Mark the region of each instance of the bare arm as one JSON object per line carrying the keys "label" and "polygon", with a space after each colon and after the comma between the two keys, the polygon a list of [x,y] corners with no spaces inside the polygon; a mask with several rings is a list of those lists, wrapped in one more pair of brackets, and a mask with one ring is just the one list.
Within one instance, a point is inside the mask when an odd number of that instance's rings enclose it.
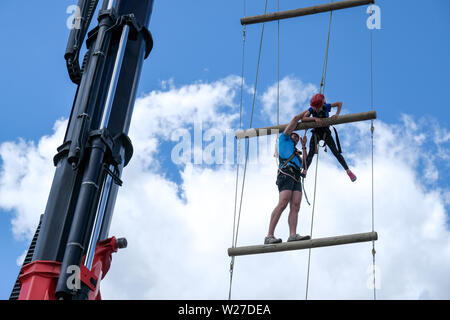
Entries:
{"label": "bare arm", "polygon": [[306,135],[301,139],[302,149],[302,168],[306,169],[306,156],[307,158],[306,145],[307,139]]}
{"label": "bare arm", "polygon": [[310,114],[309,110],[306,110],[304,115],[301,120],[303,121],[301,122],[311,122],[315,121],[317,123],[321,124],[322,122],[323,121],[319,118],[314,117],[310,117],[311,113]]}
{"label": "bare arm", "polygon": [[338,115],[340,114],[342,107],[342,102],[334,102],[336,103],[332,103],[331,106],[332,107],[337,107],[337,111],[336,111],[335,115],[331,116],[334,117],[340,116]]}
{"label": "bare arm", "polygon": [[293,117],[293,118],[287,126],[284,131],[284,134],[287,136],[291,135],[292,133],[295,129],[298,123],[304,116],[304,114],[308,111],[304,111]]}

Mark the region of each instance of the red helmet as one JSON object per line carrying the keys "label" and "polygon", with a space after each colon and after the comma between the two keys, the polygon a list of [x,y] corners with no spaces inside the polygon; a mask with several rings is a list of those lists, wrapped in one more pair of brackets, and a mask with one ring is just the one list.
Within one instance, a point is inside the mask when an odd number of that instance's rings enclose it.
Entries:
{"label": "red helmet", "polygon": [[325,98],[323,94],[317,93],[319,94],[316,94],[311,98],[310,103],[311,107],[315,108],[316,109],[321,108],[325,101]]}

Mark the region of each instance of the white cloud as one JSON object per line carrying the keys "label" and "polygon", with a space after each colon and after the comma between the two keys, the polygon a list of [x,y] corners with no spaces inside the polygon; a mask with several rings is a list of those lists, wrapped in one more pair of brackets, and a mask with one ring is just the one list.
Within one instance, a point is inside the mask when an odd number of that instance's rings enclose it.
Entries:
{"label": "white cloud", "polygon": [[27,253],[28,250],[25,250],[16,260],[16,265],[19,267],[21,267],[23,264],[26,257]]}
{"label": "white cloud", "polygon": [[[279,89],[280,123],[288,123],[294,115],[308,108],[310,99],[313,94],[318,92],[317,86],[309,83],[305,84],[299,79],[292,76],[288,76],[280,80]],[[278,87],[276,83],[270,87],[261,95],[262,105],[261,113],[270,120],[272,124],[276,124],[277,118]]]}
{"label": "white cloud", "polygon": [[0,155],[3,161],[0,173],[0,207],[5,210],[11,210],[15,213],[12,222],[13,234],[19,239],[28,238],[34,234],[38,221],[37,217],[44,213],[46,203],[54,172],[53,157],[56,152],[56,147],[61,144],[64,135],[67,122],[62,120],[57,120],[54,126],[52,135],[42,137],[36,145],[33,141],[28,142],[20,139],[16,142],[5,142],[0,145]]}
{"label": "white cloud", "polygon": [[[193,120],[202,119],[204,128],[236,126],[238,113],[235,102],[240,80],[234,76],[211,83],[200,83],[177,87],[170,80],[161,91],[155,91],[137,100],[130,133],[136,152],[123,175],[124,185],[119,192],[110,235],[126,236],[129,247],[114,254],[112,268],[102,284],[102,297],[113,299],[227,299],[230,259],[225,252],[231,243],[234,204],[235,168],[226,165],[213,168],[189,164],[179,169],[182,183],[178,186],[163,175],[163,163],[153,164],[160,158],[161,142],[170,140],[170,132],[178,128],[191,128]],[[376,244],[380,286],[376,296],[382,299],[449,299],[450,233],[447,225],[449,190],[421,183],[423,178],[417,164],[423,158],[418,150],[429,146],[419,137],[431,135],[413,117],[405,115],[401,122],[390,126],[377,119],[375,126],[375,227],[380,237]],[[358,123],[338,127],[345,157],[358,177],[355,183],[351,182],[330,152],[320,153],[314,233],[316,237],[371,231],[371,172],[369,123]],[[60,144],[65,123],[59,121],[52,136],[42,138],[38,145],[23,141],[2,143],[0,149],[3,165],[0,178],[0,207],[15,211],[14,226],[15,234],[32,236],[33,228],[45,206],[53,170],[51,161],[56,146]],[[237,299],[303,299],[306,280],[307,250],[241,257],[236,258],[232,298]],[[371,243],[313,249],[309,299],[372,299],[372,290],[366,288],[371,274]],[[276,165],[272,157],[273,147],[265,151],[267,160],[248,166],[238,245],[261,243],[266,235],[270,213],[276,204],[278,195],[275,183]],[[282,80],[292,91],[291,97],[308,97],[310,84],[296,85],[301,81],[292,77]],[[298,231],[303,234],[309,233],[312,208],[302,201]],[[280,221],[275,233],[285,240],[288,235],[286,211]],[[307,194],[312,202],[314,161],[306,183]],[[289,98],[291,108],[283,110],[283,117],[290,118],[296,105],[295,98]],[[272,116],[273,105],[267,104],[266,114]],[[432,157],[428,166],[440,171]],[[262,97],[274,95],[271,88]],[[183,197],[178,196],[180,187]]]}

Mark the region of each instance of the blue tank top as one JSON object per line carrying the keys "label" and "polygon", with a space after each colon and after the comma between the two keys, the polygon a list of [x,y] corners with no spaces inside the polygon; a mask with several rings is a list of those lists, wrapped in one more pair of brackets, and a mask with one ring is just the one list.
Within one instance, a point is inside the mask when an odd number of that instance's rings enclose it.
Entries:
{"label": "blue tank top", "polygon": [[[280,159],[279,167],[281,167],[285,161],[291,157],[295,150],[295,145],[290,136],[285,135],[284,133],[285,132],[281,133],[279,137],[278,148],[278,152]],[[289,165],[295,168],[296,164],[299,168],[301,168],[301,164],[299,159],[296,155],[288,164]],[[295,165],[293,165],[294,162]]]}
{"label": "blue tank top", "polygon": [[329,113],[331,110],[331,104],[325,104],[322,109],[318,112],[313,108],[311,107],[307,110],[310,112],[310,116],[312,116],[318,118],[327,118],[329,117]]}

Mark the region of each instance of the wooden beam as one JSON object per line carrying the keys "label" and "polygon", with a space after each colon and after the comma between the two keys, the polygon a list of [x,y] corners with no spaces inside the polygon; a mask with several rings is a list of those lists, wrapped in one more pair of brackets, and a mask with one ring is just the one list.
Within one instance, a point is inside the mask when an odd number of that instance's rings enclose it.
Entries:
{"label": "wooden beam", "polygon": [[376,232],[369,232],[367,233],[353,234],[349,235],[330,237],[307,240],[288,242],[283,242],[278,244],[260,245],[247,246],[230,248],[228,250],[228,256],[235,256],[256,254],[286,251],[305,249],[340,245],[354,243],[364,242],[377,240],[378,236]]}
{"label": "wooden beam", "polygon": [[[295,131],[314,128],[340,124],[361,121],[376,119],[376,111],[371,111],[367,112],[357,113],[339,116],[335,118],[327,118],[322,120],[322,126],[313,121],[311,122],[299,122],[296,127]],[[240,130],[236,131],[235,135],[237,139],[240,139],[266,135],[277,134],[282,133],[288,124],[282,124],[282,125],[260,128],[253,128],[245,130]]]}
{"label": "wooden beam", "polygon": [[248,17],[244,17],[240,20],[242,25],[246,25],[284,19],[308,15],[349,8],[363,5],[372,4],[376,1],[373,0],[345,0],[347,1],[342,1],[303,8],[272,13]]}

